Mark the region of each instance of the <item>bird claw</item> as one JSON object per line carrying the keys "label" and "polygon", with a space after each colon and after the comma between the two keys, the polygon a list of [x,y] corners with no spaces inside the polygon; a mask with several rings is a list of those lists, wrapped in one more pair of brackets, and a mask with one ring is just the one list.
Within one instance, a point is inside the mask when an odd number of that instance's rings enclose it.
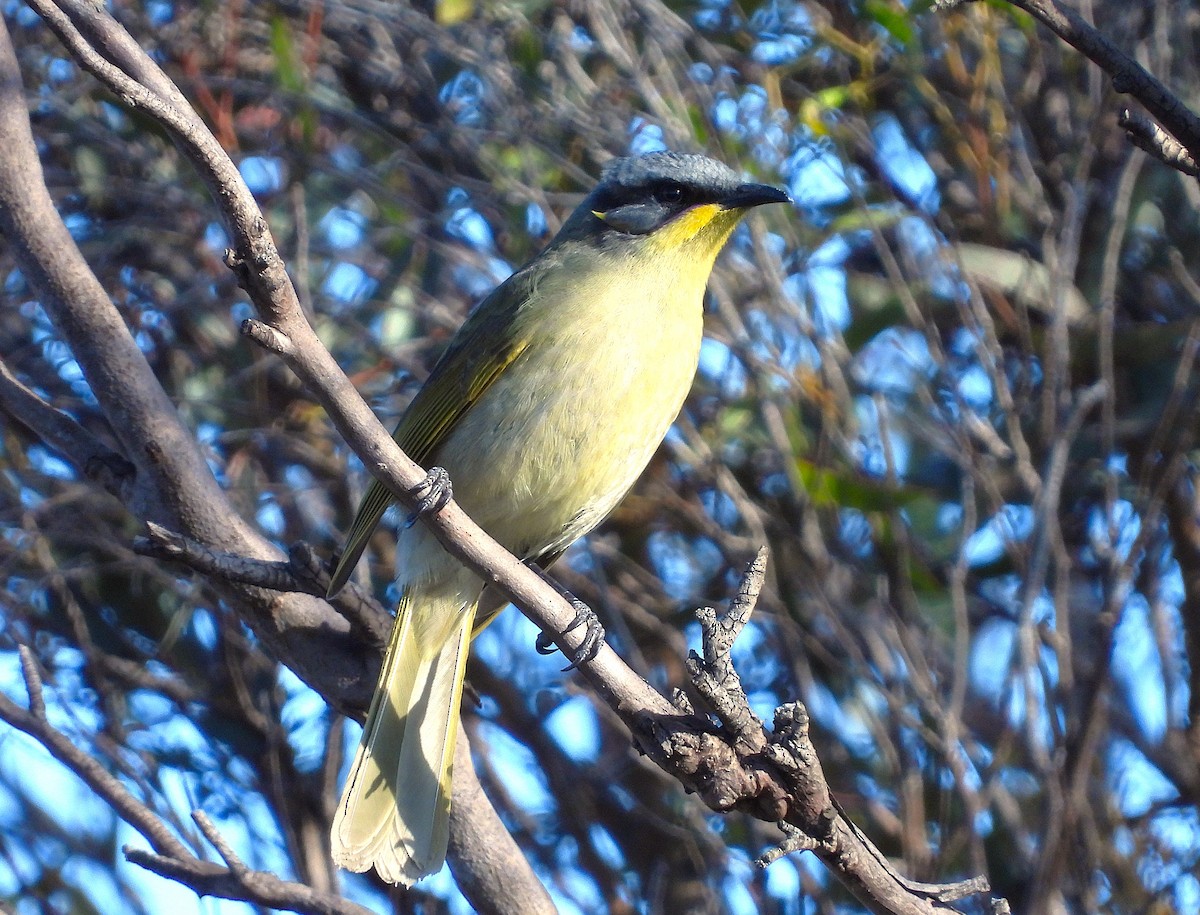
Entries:
{"label": "bird claw", "polygon": [[[562,672],[568,672],[595,658],[603,644],[605,631],[594,611],[579,599],[571,597],[570,602],[577,613],[563,631],[564,635],[582,625],[586,626],[586,634],[571,658],[571,662]],[[557,649],[550,636],[543,632],[536,637],[535,650],[542,655],[551,654]]]}
{"label": "bird claw", "polygon": [[406,528],[411,528],[421,516],[436,513],[444,508],[453,498],[453,487],[447,471],[438,465],[430,469],[423,480],[407,492],[417,501],[417,506],[406,519]]}

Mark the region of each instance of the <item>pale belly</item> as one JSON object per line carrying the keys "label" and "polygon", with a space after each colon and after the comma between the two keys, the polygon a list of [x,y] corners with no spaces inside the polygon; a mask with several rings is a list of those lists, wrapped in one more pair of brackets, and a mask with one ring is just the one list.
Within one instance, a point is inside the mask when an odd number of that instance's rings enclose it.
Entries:
{"label": "pale belly", "polygon": [[[675,307],[651,308],[644,303],[644,290],[627,290],[617,303],[588,302],[588,314],[560,315],[553,338],[537,338],[461,419],[431,462],[448,470],[456,499],[465,511],[505,547],[524,559],[562,549],[598,524],[617,504],[645,468],[681,408],[695,375],[702,330],[702,287],[676,299]],[[421,524],[403,531],[398,546],[398,567],[402,583],[439,578],[457,567]]]}

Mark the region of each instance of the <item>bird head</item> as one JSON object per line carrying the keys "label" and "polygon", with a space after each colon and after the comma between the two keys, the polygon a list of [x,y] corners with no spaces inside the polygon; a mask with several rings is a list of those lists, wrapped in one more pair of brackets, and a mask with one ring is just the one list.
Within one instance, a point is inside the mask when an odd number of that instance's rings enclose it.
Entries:
{"label": "bird head", "polygon": [[612,160],[603,171],[601,180],[563,227],[562,237],[591,241],[605,248],[648,247],[664,252],[690,251],[696,255],[710,254],[713,258],[743,215],[751,208],[770,203],[790,202],[787,193],[769,185],[746,183],[727,165],[705,156],[660,152]]}

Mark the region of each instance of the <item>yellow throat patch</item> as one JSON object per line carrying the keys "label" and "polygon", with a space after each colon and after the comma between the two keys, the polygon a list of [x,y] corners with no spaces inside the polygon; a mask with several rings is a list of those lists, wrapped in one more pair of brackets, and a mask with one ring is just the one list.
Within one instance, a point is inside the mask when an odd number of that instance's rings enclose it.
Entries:
{"label": "yellow throat patch", "polygon": [[661,239],[664,245],[672,247],[681,246],[693,238],[709,225],[721,211],[719,204],[703,204],[691,208],[682,213],[656,233],[656,240]]}
{"label": "yellow throat patch", "polygon": [[699,245],[714,256],[724,243],[744,213],[742,209],[727,209],[718,204],[713,203],[695,206],[687,210],[653,233],[651,237],[654,246],[664,251],[678,250],[687,246]]}

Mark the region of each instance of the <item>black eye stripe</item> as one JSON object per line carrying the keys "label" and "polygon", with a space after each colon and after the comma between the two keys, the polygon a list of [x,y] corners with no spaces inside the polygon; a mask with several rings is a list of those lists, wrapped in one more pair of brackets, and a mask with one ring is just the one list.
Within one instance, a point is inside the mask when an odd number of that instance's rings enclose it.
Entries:
{"label": "black eye stripe", "polygon": [[653,194],[654,197],[661,202],[668,203],[676,203],[683,200],[685,195],[684,190],[680,185],[669,183],[656,188]]}
{"label": "black eye stripe", "polygon": [[657,218],[665,219],[697,204],[715,202],[731,189],[717,187],[697,186],[682,181],[660,176],[637,184],[601,186],[593,196],[589,208],[594,212],[612,213],[621,208],[636,206],[652,208],[661,212]]}

